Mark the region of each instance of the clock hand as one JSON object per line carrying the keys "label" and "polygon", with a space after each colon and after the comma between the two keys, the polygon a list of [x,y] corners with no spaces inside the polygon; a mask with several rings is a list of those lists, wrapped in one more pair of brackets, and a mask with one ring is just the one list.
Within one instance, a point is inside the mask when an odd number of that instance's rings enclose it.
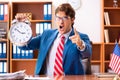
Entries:
{"label": "clock hand", "polygon": [[24,34],[26,33],[24,32],[22,32],[15,28],[15,31],[16,29],[19,33]]}
{"label": "clock hand", "polygon": [[25,32],[21,32],[21,34],[25,34]]}

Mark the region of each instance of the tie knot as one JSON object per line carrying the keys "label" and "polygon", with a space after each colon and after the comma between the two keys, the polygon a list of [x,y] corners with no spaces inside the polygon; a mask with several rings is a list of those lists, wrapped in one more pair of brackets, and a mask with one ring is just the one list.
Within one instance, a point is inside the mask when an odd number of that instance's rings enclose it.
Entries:
{"label": "tie knot", "polygon": [[62,34],[61,39],[65,39],[65,36],[63,35]]}

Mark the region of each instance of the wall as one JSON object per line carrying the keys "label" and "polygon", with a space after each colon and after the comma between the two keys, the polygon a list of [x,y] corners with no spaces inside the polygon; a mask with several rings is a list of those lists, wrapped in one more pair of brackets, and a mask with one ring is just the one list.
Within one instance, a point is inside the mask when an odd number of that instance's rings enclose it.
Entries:
{"label": "wall", "polygon": [[[79,31],[83,33],[89,34],[87,35],[89,36],[91,41],[96,42],[102,42],[101,39],[101,31],[102,33],[101,29],[102,29],[100,17],[101,17],[101,13],[100,10],[101,12],[100,5],[101,5],[100,2],[101,4],[100,0],[81,0],[81,7],[77,10],[76,11],[76,17],[74,27]],[[53,11],[59,4],[64,3],[65,3],[68,1],[66,0],[0,0],[0,2],[5,1],[23,1],[30,2],[35,1],[33,2],[40,1],[53,1]],[[54,21],[54,17],[53,15],[53,19]],[[56,28],[55,25],[54,28]],[[53,13],[54,15],[54,10]]]}

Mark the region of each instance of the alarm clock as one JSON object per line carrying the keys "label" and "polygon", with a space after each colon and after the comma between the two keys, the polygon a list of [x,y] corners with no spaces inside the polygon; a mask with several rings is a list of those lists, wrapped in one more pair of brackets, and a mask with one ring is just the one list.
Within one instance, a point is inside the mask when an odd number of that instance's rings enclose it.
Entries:
{"label": "alarm clock", "polygon": [[25,46],[31,38],[32,36],[32,30],[30,26],[31,25],[25,22],[20,22],[16,21],[18,22],[13,23],[11,27],[10,28],[9,35],[10,41],[14,44],[18,46]]}

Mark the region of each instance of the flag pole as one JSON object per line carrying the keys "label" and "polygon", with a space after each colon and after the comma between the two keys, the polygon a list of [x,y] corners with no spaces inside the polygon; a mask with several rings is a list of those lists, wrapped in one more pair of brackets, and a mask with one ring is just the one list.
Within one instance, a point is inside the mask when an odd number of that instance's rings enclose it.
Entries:
{"label": "flag pole", "polygon": [[119,44],[120,42],[120,37],[118,42]]}
{"label": "flag pole", "polygon": [[118,39],[115,39],[115,44],[118,42],[119,44],[120,38],[119,41],[116,40]]}

